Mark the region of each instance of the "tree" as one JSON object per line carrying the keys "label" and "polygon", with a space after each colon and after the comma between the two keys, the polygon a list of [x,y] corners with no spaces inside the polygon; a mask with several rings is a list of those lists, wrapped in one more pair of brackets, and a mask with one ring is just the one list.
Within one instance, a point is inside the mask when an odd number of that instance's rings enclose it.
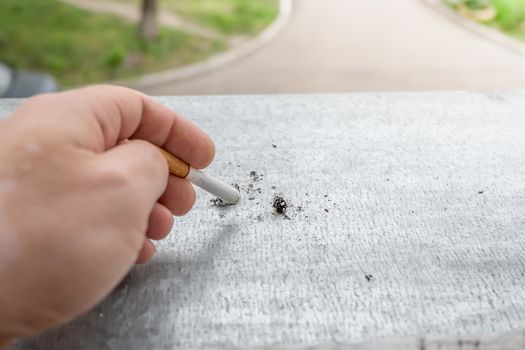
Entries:
{"label": "tree", "polygon": [[158,27],[157,22],[158,13],[157,8],[157,0],[142,0],[142,11],[141,18],[139,26],[139,36],[146,40],[150,40],[154,38],[157,34]]}

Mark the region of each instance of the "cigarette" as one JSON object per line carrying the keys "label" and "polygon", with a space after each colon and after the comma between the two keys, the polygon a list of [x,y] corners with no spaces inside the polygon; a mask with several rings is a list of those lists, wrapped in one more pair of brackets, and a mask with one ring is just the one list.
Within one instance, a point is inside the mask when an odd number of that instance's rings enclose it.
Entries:
{"label": "cigarette", "polygon": [[193,168],[188,164],[167,151],[159,147],[159,149],[167,161],[170,173],[175,176],[187,179],[195,185],[199,187],[222,200],[225,204],[235,204],[240,198],[240,192],[231,186],[199,170]]}

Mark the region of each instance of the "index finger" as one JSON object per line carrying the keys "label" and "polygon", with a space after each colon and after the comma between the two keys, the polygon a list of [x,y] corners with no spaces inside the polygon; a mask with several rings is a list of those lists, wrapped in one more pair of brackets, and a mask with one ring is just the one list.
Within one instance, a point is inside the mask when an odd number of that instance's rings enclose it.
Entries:
{"label": "index finger", "polygon": [[[209,165],[214,158],[215,150],[214,144],[210,137],[205,133],[192,121],[181,116],[167,107],[153,100],[145,95],[145,99],[151,102],[143,105],[143,114],[154,116],[158,119],[157,122],[141,123],[131,138],[145,139],[163,148],[182,159],[196,168],[203,168]],[[167,126],[165,129],[161,126]]]}
{"label": "index finger", "polygon": [[[203,168],[210,164],[214,157],[215,150],[213,142],[210,137],[195,124],[152,98],[134,90],[122,87],[103,85],[98,85],[54,94],[44,95],[28,100],[27,106],[20,108],[25,110],[26,114],[59,119],[56,123],[57,128],[66,127],[75,140],[95,151],[103,151],[113,147],[125,139],[142,139],[164,148],[196,168]],[[30,108],[34,109],[33,113],[27,113]],[[32,100],[40,103],[31,103]]]}

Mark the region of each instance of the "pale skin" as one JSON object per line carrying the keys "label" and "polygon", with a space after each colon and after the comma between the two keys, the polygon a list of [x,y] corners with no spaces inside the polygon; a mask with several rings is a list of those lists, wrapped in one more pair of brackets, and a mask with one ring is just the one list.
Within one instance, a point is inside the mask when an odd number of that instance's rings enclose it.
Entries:
{"label": "pale skin", "polygon": [[213,141],[193,123],[145,95],[129,89],[106,86],[96,86],[62,93],[37,96],[27,101],[8,118],[0,123],[0,348],[5,348],[14,338],[30,336],[69,321],[92,308],[110,292],[135,264],[147,262],[156,251],[151,240],[161,240],[171,231],[174,216],[185,215],[196,200],[192,185],[186,180],[169,175],[166,161],[153,145],[161,146],[196,168],[205,168],[214,158]]}

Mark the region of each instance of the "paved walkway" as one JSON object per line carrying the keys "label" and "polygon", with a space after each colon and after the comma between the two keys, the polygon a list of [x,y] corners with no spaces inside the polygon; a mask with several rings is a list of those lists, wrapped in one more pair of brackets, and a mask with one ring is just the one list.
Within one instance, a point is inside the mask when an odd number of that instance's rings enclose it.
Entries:
{"label": "paved walkway", "polygon": [[[62,2],[91,11],[116,15],[130,22],[138,22],[140,18],[140,10],[138,5],[102,0],[61,0]],[[219,38],[222,35],[210,29],[188,21],[178,16],[172,12],[162,11],[159,14],[159,23],[164,26],[180,30],[192,34],[211,39]]]}
{"label": "paved walkway", "polygon": [[146,89],[147,93],[164,95],[177,94],[283,93],[406,90],[462,89],[498,89],[525,88],[525,57],[503,48],[457,25],[417,0],[295,0],[293,17],[288,27],[273,41],[253,54],[214,72],[183,80]]}

